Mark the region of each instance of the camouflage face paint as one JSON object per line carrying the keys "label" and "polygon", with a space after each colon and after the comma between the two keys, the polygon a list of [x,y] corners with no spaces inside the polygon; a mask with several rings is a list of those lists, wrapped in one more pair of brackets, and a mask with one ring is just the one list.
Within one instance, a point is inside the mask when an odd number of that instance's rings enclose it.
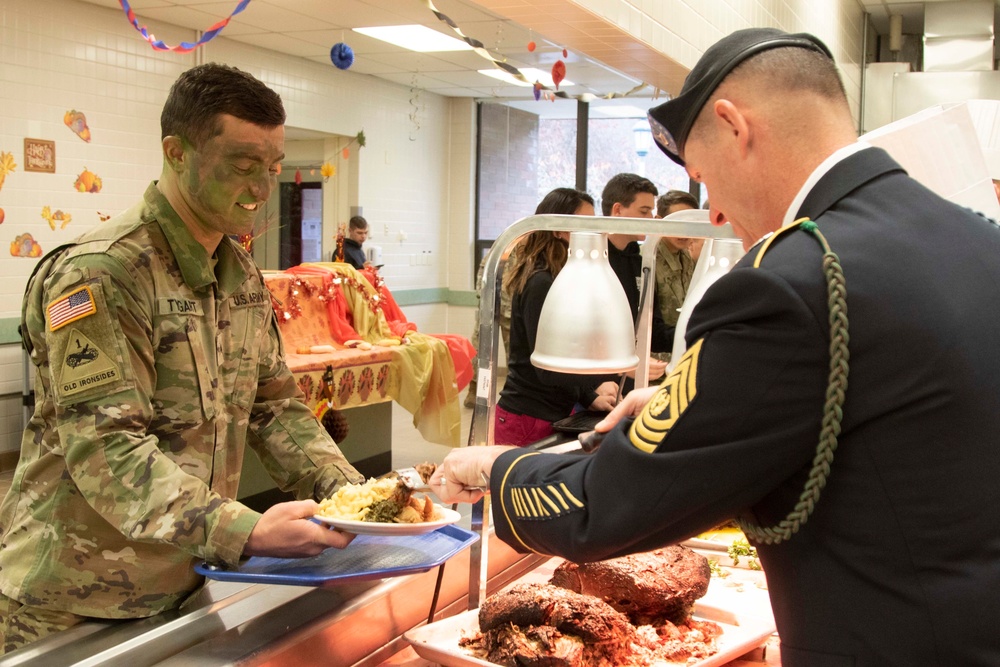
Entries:
{"label": "camouflage face paint", "polygon": [[181,194],[205,231],[230,235],[246,234],[251,231],[260,209],[270,196],[276,185],[279,166],[284,156],[284,127],[264,128],[228,115],[223,115],[220,123],[222,131],[204,142],[201,147],[185,146],[185,151],[188,155],[189,167],[179,180]]}

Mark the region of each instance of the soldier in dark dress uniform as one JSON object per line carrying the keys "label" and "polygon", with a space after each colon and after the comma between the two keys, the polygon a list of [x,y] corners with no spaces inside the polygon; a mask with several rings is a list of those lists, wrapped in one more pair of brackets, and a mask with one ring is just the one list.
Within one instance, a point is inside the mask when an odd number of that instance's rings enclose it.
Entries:
{"label": "soldier in dark dress uniform", "polygon": [[731,223],[749,250],[743,261],[711,287],[692,314],[687,331],[688,352],[660,387],[632,393],[598,428],[608,434],[594,456],[540,454],[502,448],[467,448],[450,453],[434,476],[444,500],[475,500],[482,473],[490,476],[497,535],[517,548],[586,562],[673,544],[735,516],[758,547],[780,636],[782,663],[787,666],[1000,665],[1000,490],[1000,409],[1000,307],[1000,230],[995,223],[941,198],[908,176],[885,152],[857,141],[852,116],[829,50],[815,36],[752,28],[731,34],[709,49],[689,75],[679,96],[649,112],[659,146],[711,191],[711,220]]}

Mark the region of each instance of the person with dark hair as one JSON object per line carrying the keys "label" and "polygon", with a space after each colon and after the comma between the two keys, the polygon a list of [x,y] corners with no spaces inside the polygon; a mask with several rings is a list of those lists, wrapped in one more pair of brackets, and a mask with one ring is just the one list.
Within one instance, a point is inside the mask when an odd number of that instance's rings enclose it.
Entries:
{"label": "person with dark hair", "polygon": [[[344,237],[343,242],[343,261],[350,264],[356,269],[362,269],[367,263],[367,259],[362,247],[362,245],[368,237],[369,229],[368,223],[364,217],[357,215],[351,217],[349,221],[347,233]],[[334,257],[335,262],[338,258]]]}
{"label": "person with dark hair", "polygon": [[[621,173],[611,178],[602,192],[602,211],[606,217],[653,218],[658,190],[654,184],[646,178],[630,173]],[[645,235],[636,235],[608,233],[608,261],[621,283],[629,302],[634,321],[638,320],[643,281],[642,260],[639,242],[645,239]],[[646,299],[653,299],[650,351],[656,353],[667,353],[672,350],[674,329],[666,324],[662,317],[654,277],[650,277],[647,284]],[[657,379],[664,373],[666,363],[652,357],[649,361],[649,379]],[[629,393],[634,386],[634,379],[630,376],[624,381],[623,394]]]}
{"label": "person with dark hair", "polygon": [[[695,260],[688,249],[701,239],[679,237],[662,237],[657,247],[655,271],[657,304],[664,322],[670,327],[676,327],[679,316],[679,311],[686,295],[694,272]],[[684,210],[694,210],[699,208],[697,200],[690,193],[678,190],[671,190],[657,198],[657,218],[663,218],[673,213]]]}
{"label": "person with dark hair", "polygon": [[[687,352],[661,386],[632,393],[597,428],[606,435],[594,456],[532,455],[498,446],[454,449],[433,474],[443,501],[475,501],[484,474],[489,477],[496,536],[519,549],[590,562],[679,542],[734,517],[759,553],[781,642],[780,657],[784,667],[827,666],[1000,665],[1000,507],[996,482],[999,477],[1000,316],[995,293],[1000,280],[1000,226],[943,198],[909,176],[888,153],[857,139],[852,113],[829,48],[813,35],[757,27],[734,32],[709,48],[694,67],[677,96],[649,111],[654,138],[662,150],[711,191],[711,221],[730,224],[749,252],[710,288],[692,312],[686,334]],[[548,499],[544,520],[533,513]]]}
{"label": "person with dark hair", "polygon": [[[609,379],[603,382],[593,375],[575,375],[542,370],[532,365],[530,357],[534,350],[541,308],[555,278],[566,263],[569,232],[533,231],[519,243],[517,258],[505,267],[502,287],[512,295],[510,351],[507,376],[496,408],[494,441],[498,444],[525,446],[551,435],[553,431],[552,423],[569,416],[577,404],[596,411],[608,411],[615,405],[618,385]],[[594,201],[588,194],[571,188],[557,188],[546,195],[535,210],[536,214],[594,215]]]}
{"label": "person with dark hair", "polygon": [[[257,79],[232,67],[211,63],[186,70],[171,88],[162,116],[163,171],[138,204],[42,258],[26,286],[20,332],[36,370],[36,404],[25,433],[15,477],[0,509],[0,651],[9,651],[89,618],[122,619],[147,617],[176,608],[203,583],[192,567],[200,559],[236,567],[243,556],[301,557],[348,545],[352,537],[311,522],[318,503],[343,484],[363,481],[305,404],[285,361],[268,291],[250,255],[231,237],[251,233],[258,213],[274,189],[284,149],[284,111],[280,98]],[[246,444],[254,448],[278,486],[302,500],[275,504],[262,514],[235,500]]]}

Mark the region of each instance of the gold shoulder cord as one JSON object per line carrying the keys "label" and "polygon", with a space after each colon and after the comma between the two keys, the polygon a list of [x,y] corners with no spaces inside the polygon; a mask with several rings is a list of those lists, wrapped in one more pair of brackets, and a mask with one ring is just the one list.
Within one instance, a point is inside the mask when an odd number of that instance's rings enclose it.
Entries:
{"label": "gold shoulder cord", "polygon": [[849,340],[845,281],[839,258],[831,249],[815,222],[807,219],[797,222],[801,229],[811,234],[820,244],[823,250],[823,266],[827,281],[830,334],[830,356],[828,380],[819,441],[805,487],[792,511],[776,525],[766,528],[742,519],[737,519],[737,523],[746,535],[755,542],[774,545],[787,540],[807,521],[820,497],[829,475],[840,432],[849,371]]}

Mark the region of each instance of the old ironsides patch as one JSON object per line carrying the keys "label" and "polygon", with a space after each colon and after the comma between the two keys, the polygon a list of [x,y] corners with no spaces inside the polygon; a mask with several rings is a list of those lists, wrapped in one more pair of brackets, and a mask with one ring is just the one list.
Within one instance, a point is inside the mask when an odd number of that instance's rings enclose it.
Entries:
{"label": "old ironsides patch", "polygon": [[59,393],[64,396],[70,396],[98,386],[104,385],[121,379],[120,370],[111,358],[107,355],[89,338],[77,329],[71,329],[69,336],[69,341],[64,353],[59,380]]}

